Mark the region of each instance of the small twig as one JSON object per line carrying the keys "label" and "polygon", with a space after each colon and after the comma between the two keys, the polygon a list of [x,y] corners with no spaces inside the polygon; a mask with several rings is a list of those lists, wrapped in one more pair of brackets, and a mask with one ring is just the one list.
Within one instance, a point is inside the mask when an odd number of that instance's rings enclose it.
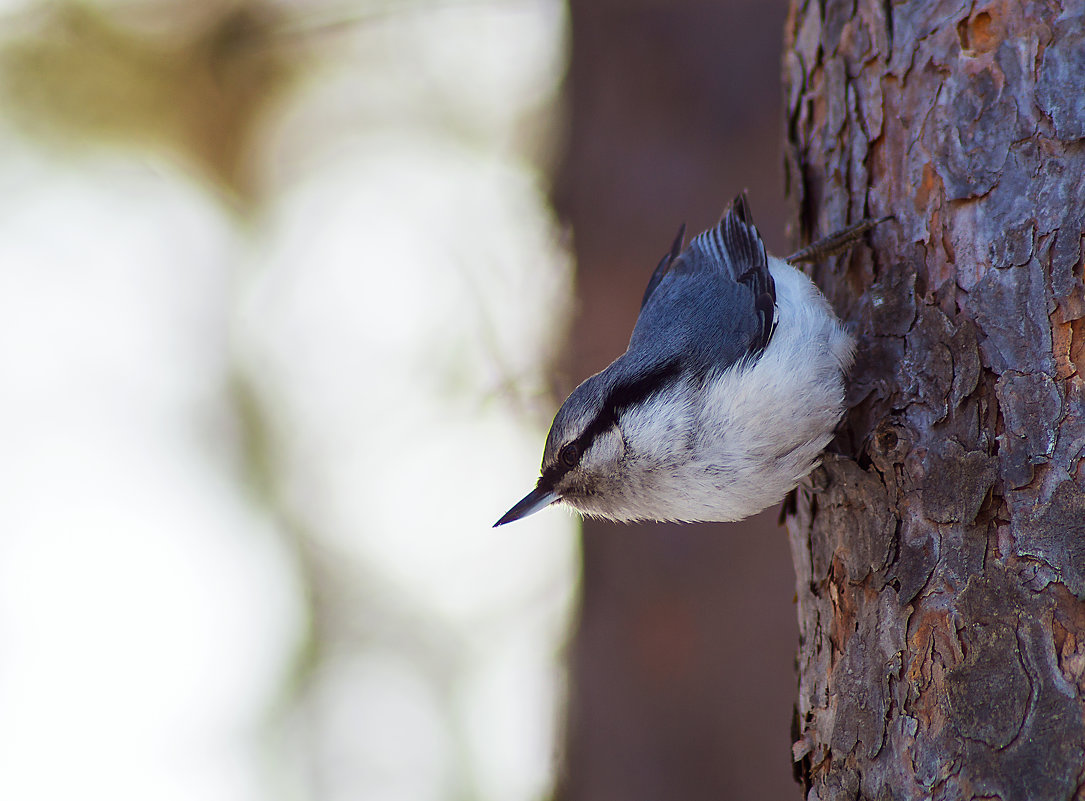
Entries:
{"label": "small twig", "polygon": [[867,232],[881,223],[893,218],[890,214],[878,219],[866,219],[826,236],[797,251],[785,260],[791,263],[811,263],[821,261],[842,253],[847,250]]}

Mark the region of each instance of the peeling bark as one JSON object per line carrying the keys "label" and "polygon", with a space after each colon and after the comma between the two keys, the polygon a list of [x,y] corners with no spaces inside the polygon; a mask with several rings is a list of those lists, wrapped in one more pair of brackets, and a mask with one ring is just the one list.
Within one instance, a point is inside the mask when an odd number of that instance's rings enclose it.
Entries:
{"label": "peeling bark", "polygon": [[944,0],[923,3],[861,0],[793,0],[787,25],[784,63],[788,186],[806,240],[866,216],[895,215],[871,235],[873,246],[813,272],[842,317],[854,323],[860,345],[848,398],[850,410],[831,454],[796,501],[787,520],[797,579],[800,632],[799,688],[793,756],[808,799],[1003,799],[1007,801],[1085,798],[1085,300],[1082,251],[1085,195],[1085,1]]}

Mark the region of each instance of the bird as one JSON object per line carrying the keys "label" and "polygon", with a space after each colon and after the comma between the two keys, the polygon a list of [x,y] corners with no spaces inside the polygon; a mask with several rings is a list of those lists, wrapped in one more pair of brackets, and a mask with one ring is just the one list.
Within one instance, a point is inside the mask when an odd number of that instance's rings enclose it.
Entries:
{"label": "bird", "polygon": [[586,516],[621,522],[651,521],[678,522],[739,521],[780,501],[816,467],[845,410],[845,377],[854,359],[855,341],[813,281],[795,265],[844,251],[868,229],[889,218],[861,221],[783,260],[768,254],[743,192],[734,199],[717,223],[684,246],[685,225],[650,277],[627,349],[606,368],[583,381],[559,407],[546,439],[537,485],[494,524],[496,528],[560,502]]}

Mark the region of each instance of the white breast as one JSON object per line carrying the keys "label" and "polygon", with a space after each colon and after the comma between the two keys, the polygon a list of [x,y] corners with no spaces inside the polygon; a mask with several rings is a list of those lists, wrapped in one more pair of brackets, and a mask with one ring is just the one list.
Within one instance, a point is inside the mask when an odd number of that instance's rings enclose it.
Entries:
{"label": "white breast", "polygon": [[651,407],[630,413],[621,426],[635,453],[643,447],[654,450],[628,462],[618,516],[610,510],[591,510],[620,519],[652,519],[726,521],[740,520],[780,501],[817,463],[844,411],[844,375],[852,363],[855,345],[816,286],[806,275],[777,258],[769,257],[769,267],[777,288],[777,328],[763,354],[751,364],[740,364],[729,369],[695,396],[678,387],[655,400]]}

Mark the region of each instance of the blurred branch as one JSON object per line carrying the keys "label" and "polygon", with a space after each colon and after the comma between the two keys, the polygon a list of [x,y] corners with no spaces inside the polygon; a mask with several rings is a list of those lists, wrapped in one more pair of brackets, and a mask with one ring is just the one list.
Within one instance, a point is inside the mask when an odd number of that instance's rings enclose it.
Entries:
{"label": "blurred branch", "polygon": [[280,12],[267,3],[253,2],[223,8],[194,31],[182,24],[181,14],[170,20],[168,34],[154,35],[125,26],[124,10],[103,10],[76,3],[65,3],[27,13],[37,23],[4,43],[0,53],[3,99],[13,119],[37,139],[74,148],[94,144],[137,145],[180,157],[240,201],[251,199],[255,191],[252,163],[263,120],[303,71],[300,53],[270,43]]}
{"label": "blurred branch", "polygon": [[132,3],[104,8],[70,0],[9,15],[3,22],[8,37],[0,46],[0,96],[12,120],[37,141],[77,149],[92,145],[136,146],[177,158],[194,167],[242,211],[259,198],[258,166],[268,117],[308,73],[318,54],[327,49],[327,39],[408,14],[478,6],[523,5],[531,0],[416,0],[355,9],[299,9],[269,0],[246,0],[240,3]]}

